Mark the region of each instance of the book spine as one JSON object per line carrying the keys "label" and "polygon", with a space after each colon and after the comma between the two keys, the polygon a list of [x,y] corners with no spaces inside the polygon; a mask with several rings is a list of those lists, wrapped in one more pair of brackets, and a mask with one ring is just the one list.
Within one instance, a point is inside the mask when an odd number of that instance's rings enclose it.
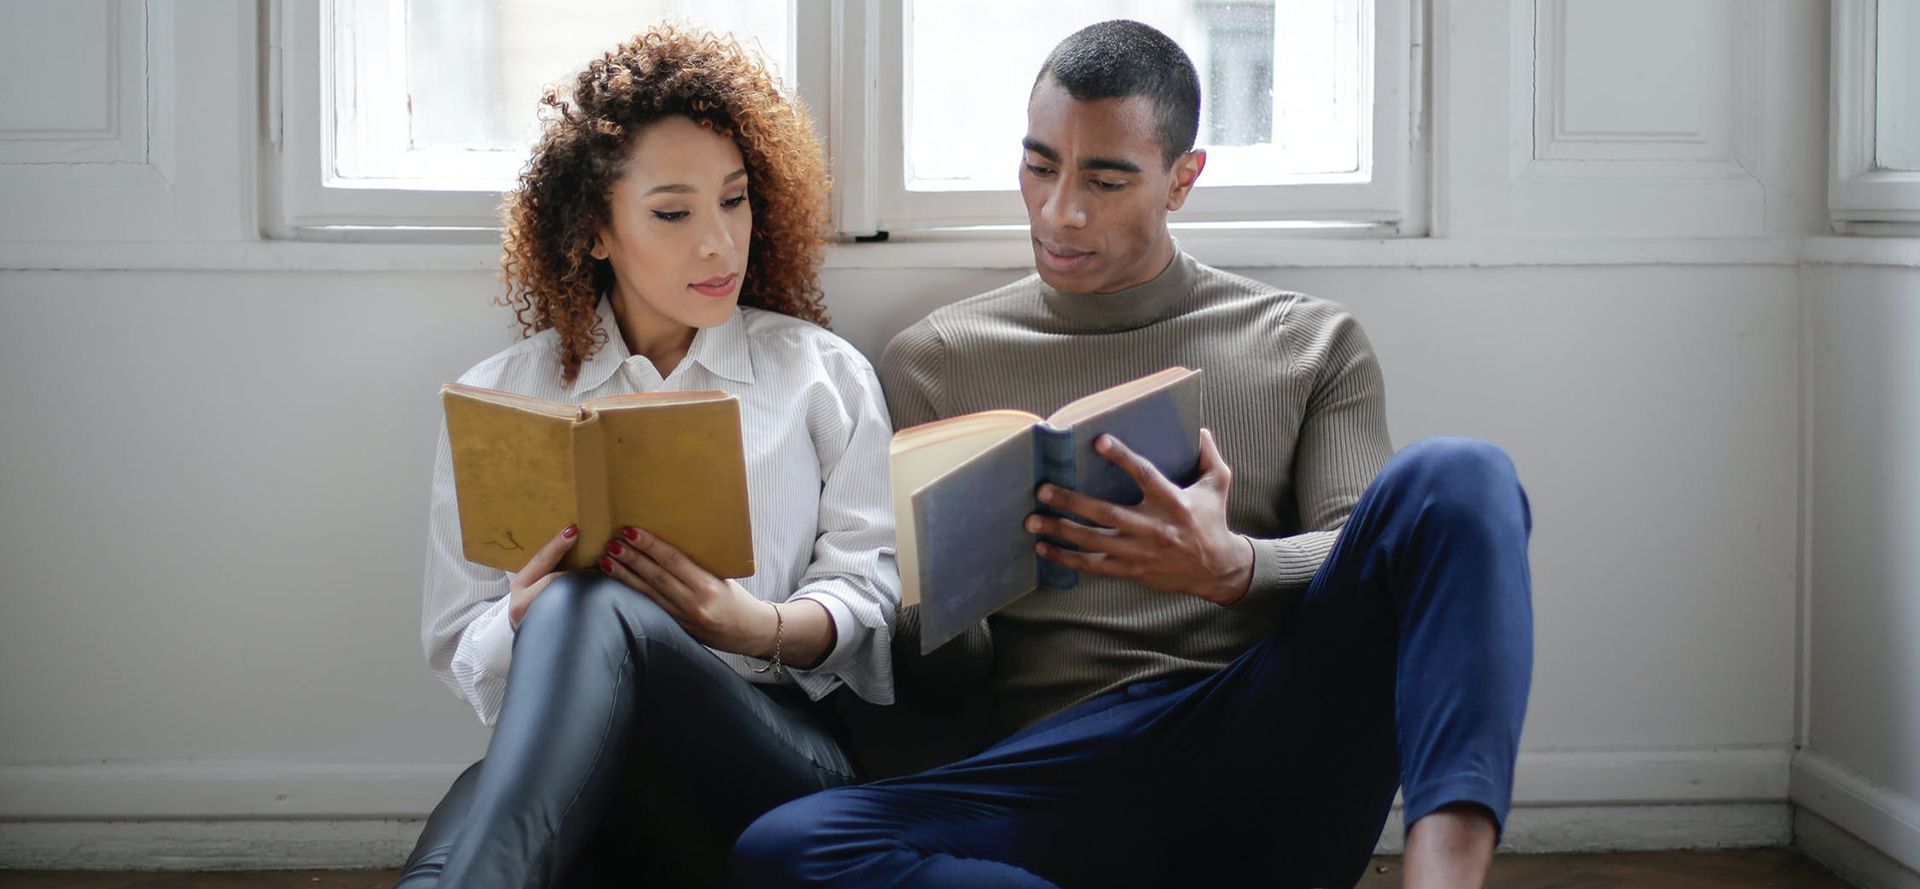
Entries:
{"label": "book spine", "polygon": [[[1066,490],[1075,490],[1076,478],[1073,438],[1070,431],[1054,429],[1040,424],[1036,429],[1035,467],[1036,493],[1040,483],[1049,483]],[[1043,588],[1056,589],[1070,589],[1078,583],[1078,572],[1046,559],[1038,559],[1038,585]],[[1035,498],[1036,511],[1044,515],[1071,517],[1040,502]],[[1046,536],[1045,541],[1052,545],[1067,549],[1078,549],[1067,542]]]}
{"label": "book spine", "polygon": [[582,417],[574,421],[572,428],[574,485],[576,494],[579,535],[575,544],[561,564],[565,570],[575,570],[593,566],[616,530],[612,527],[610,478],[604,429],[597,414],[583,408]]}

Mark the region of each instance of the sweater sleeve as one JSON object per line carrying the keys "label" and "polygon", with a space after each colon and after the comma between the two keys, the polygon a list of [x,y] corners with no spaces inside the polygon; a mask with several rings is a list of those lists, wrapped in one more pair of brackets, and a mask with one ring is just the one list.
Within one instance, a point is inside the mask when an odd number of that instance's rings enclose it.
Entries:
{"label": "sweater sleeve", "polygon": [[1302,297],[1306,304],[1297,306],[1282,332],[1294,378],[1309,382],[1294,454],[1293,481],[1302,531],[1291,536],[1253,540],[1254,566],[1248,593],[1233,607],[1283,621],[1290,616],[1329,553],[1358,500],[1391,453],[1384,408],[1384,382],[1374,353],[1360,325],[1348,312],[1334,304]]}
{"label": "sweater sleeve", "polygon": [[[983,686],[991,669],[993,652],[990,630],[984,620],[930,653],[922,656],[918,603],[900,610],[891,644],[896,696],[901,703],[931,713],[951,713],[963,706],[969,695]],[[942,418],[940,384],[947,371],[945,345],[931,321],[924,319],[895,336],[883,353],[878,374],[896,431]]]}

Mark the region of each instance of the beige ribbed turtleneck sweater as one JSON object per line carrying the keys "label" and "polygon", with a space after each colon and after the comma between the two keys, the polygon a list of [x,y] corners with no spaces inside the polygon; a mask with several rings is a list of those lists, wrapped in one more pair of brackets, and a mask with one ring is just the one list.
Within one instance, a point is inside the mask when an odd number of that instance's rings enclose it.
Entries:
{"label": "beige ribbed turtleneck sweater", "polygon": [[[1255,571],[1246,599],[1232,608],[1086,573],[1071,591],[1038,590],[1001,610],[982,628],[950,646],[984,651],[989,631],[993,663],[987,684],[1001,731],[1012,731],[1085,699],[1131,683],[1179,675],[1198,677],[1227,665],[1288,615],[1325,558],[1357,499],[1390,454],[1380,371],[1363,331],[1343,306],[1215,270],[1179,252],[1166,270],[1149,283],[1111,294],[1065,294],[1049,288],[1035,275],[936,311],[894,338],[882,358],[880,374],[896,429],[981,410],[1013,407],[1044,416],[1074,398],[1177,364],[1205,369],[1204,424],[1212,430],[1235,477],[1229,506],[1231,528],[1254,539]],[[917,616],[909,609],[896,636],[896,658],[918,650]]]}

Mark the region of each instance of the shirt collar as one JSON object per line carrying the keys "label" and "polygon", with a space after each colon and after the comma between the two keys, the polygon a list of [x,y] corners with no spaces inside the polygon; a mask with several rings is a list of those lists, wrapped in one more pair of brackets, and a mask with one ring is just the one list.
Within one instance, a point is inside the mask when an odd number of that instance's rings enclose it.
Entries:
{"label": "shirt collar", "polygon": [[[695,362],[715,375],[743,384],[752,384],[754,380],[753,365],[741,310],[737,306],[725,322],[716,327],[698,329],[683,361]],[[570,389],[572,396],[581,396],[605,383],[632,355],[622,336],[609,299],[602,298],[597,307],[597,329],[606,333],[605,344],[583,363]]]}
{"label": "shirt collar", "polygon": [[1176,246],[1175,254],[1166,268],[1150,281],[1117,292],[1097,294],[1065,294],[1041,283],[1042,299],[1054,313],[1076,327],[1090,331],[1115,331],[1139,328],[1163,319],[1177,312],[1188,299],[1198,278],[1198,263]]}

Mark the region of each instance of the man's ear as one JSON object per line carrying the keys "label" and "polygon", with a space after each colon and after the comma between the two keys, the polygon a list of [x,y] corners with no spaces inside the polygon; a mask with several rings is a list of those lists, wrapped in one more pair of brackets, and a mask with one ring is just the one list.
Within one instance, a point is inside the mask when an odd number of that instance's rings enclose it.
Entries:
{"label": "man's ear", "polygon": [[1206,153],[1204,149],[1195,149],[1182,155],[1175,160],[1172,171],[1172,186],[1169,193],[1167,207],[1168,211],[1177,211],[1183,206],[1206,164]]}

